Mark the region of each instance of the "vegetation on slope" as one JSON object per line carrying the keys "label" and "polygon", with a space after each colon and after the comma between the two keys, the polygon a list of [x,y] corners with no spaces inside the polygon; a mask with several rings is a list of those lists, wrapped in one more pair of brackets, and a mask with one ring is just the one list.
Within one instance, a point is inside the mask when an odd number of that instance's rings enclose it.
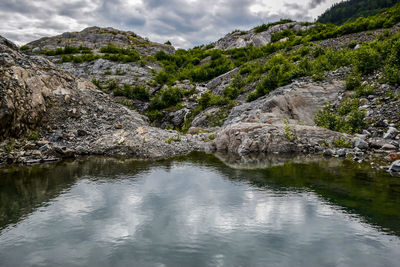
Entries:
{"label": "vegetation on slope", "polygon": [[400,1],[396,0],[350,0],[334,4],[326,11],[319,17],[317,21],[323,23],[332,23],[338,25],[340,25],[350,20],[354,20],[360,17],[366,17],[371,16],[376,14],[384,8],[388,8],[394,5]]}
{"label": "vegetation on slope", "polygon": [[[194,91],[180,89],[176,85],[178,81],[188,80],[193,83],[207,82],[235,68],[240,70],[219,96],[208,91],[197,97],[198,105],[187,114],[184,124],[177,127],[184,131],[190,127],[192,121],[199,113],[213,106],[220,107],[216,125],[220,125],[240,95],[251,101],[263,96],[281,86],[287,85],[297,78],[309,76],[316,81],[324,80],[326,72],[346,66],[351,67],[352,71],[346,82],[348,90],[354,90],[356,97],[368,95],[373,88],[361,86],[362,77],[379,70],[383,73],[381,80],[388,83],[400,84],[400,33],[390,36],[389,30],[379,36],[376,40],[356,46],[357,42],[336,48],[324,48],[319,45],[319,41],[365,31],[391,27],[400,22],[400,3],[391,8],[366,18],[361,17],[353,21],[349,21],[340,26],[332,24],[313,23],[305,30],[295,31],[291,28],[275,33],[270,37],[272,42],[260,47],[250,46],[227,50],[212,49],[212,46],[198,47],[188,50],[179,49],[172,55],[161,51],[146,59],[158,62],[164,69],[156,74],[150,86],[163,88],[151,97],[146,86],[119,85],[112,81],[105,86],[116,95],[143,101],[151,101],[146,113],[152,121],[162,121],[169,112],[184,108],[184,101],[186,97],[193,95]],[[335,108],[329,105],[316,116],[316,124],[333,130],[352,133],[358,131],[365,126],[364,121],[365,114],[359,110],[359,102],[350,99],[344,102],[343,107]],[[61,55],[62,61],[72,61],[77,63],[102,58],[109,60],[123,62],[134,62],[141,58],[134,49],[125,49],[110,45],[102,48],[99,55],[85,48],[66,48],[42,52],[51,55]],[[255,28],[255,32],[261,32],[276,24],[290,22],[285,20]],[[99,87],[103,87],[99,82],[95,81]]]}

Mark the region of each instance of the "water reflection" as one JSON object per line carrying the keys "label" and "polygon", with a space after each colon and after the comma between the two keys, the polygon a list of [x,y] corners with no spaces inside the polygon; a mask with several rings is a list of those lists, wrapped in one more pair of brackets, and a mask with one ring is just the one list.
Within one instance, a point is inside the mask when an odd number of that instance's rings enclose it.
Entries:
{"label": "water reflection", "polygon": [[[2,172],[0,195],[8,204],[1,204],[3,228],[0,235],[0,265],[73,265],[124,266],[128,265],[147,266],[161,265],[172,266],[238,265],[253,266],[277,265],[292,266],[344,265],[395,266],[400,260],[400,242],[398,237],[381,233],[380,226],[391,227],[390,231],[397,231],[397,225],[389,219],[398,220],[399,194],[390,190],[392,181],[369,170],[365,173],[346,162],[334,163],[317,162],[305,164],[291,163],[260,170],[240,170],[227,167],[210,156],[201,154],[186,158],[155,162],[139,162],[97,158],[87,161],[77,161],[51,165],[43,171],[35,168],[22,168],[9,173]],[[385,205],[384,202],[391,202],[380,212],[376,205]],[[383,222],[377,227],[366,222]]]}

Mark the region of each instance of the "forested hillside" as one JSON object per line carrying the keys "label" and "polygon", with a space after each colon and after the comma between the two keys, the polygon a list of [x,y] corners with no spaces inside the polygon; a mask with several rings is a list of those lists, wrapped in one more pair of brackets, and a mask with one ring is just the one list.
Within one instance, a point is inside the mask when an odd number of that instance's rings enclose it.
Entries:
{"label": "forested hillside", "polygon": [[359,17],[366,17],[377,14],[381,9],[390,7],[399,2],[399,0],[350,0],[345,2],[336,3],[330,8],[326,11],[318,18],[318,22],[327,23],[332,23],[338,25],[340,25],[349,20],[353,20]]}

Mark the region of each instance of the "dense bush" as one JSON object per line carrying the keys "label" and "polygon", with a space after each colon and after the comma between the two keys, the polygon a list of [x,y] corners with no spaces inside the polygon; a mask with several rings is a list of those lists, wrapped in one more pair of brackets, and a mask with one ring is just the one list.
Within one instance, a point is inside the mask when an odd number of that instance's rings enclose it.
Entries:
{"label": "dense bush", "polygon": [[80,54],[88,54],[92,53],[91,49],[87,47],[81,46],[77,47],[71,46],[66,46],[63,48],[58,48],[54,50],[43,50],[39,53],[49,56],[63,55]]}
{"label": "dense bush", "polygon": [[360,87],[361,85],[361,76],[360,74],[356,72],[353,72],[347,76],[345,83],[346,90],[354,90]]}
{"label": "dense bush", "polygon": [[220,95],[216,95],[210,92],[211,91],[207,91],[203,93],[198,101],[199,105],[201,106],[203,110],[209,107],[214,106],[220,106],[225,105],[229,103],[229,99],[224,97]]}
{"label": "dense bush", "polygon": [[150,99],[150,94],[148,88],[144,85],[137,85],[133,86],[133,87],[128,84],[124,84],[123,87],[116,87],[113,92],[115,96],[123,96],[132,99],[137,99],[142,101],[146,101]]}
{"label": "dense bush", "polygon": [[357,18],[361,16],[365,17],[373,15],[379,12],[383,8],[387,8],[392,6],[398,2],[398,0],[387,0],[383,1],[369,0],[353,0],[349,1],[343,1],[339,3],[336,3],[330,8],[318,17],[318,21],[324,23],[331,23],[339,25],[349,20]]}
{"label": "dense bush", "polygon": [[151,99],[150,106],[150,110],[160,110],[177,104],[182,101],[183,97],[183,93],[179,88],[173,87],[169,87],[162,90],[161,91],[161,92]]}
{"label": "dense bush", "polygon": [[400,84],[400,37],[398,33],[395,37],[399,37],[394,41],[390,50],[390,54],[389,54],[383,71],[384,73],[384,78],[386,82],[394,84]]}
{"label": "dense bush", "polygon": [[365,111],[359,109],[359,102],[356,98],[355,100],[346,99],[337,107],[332,106],[334,105],[329,104],[327,105],[315,115],[314,121],[316,125],[322,127],[335,131],[343,132],[348,133],[354,133],[358,132],[366,126],[365,122],[364,120],[366,116]]}
{"label": "dense bush", "polygon": [[369,74],[371,73],[379,67],[380,57],[379,53],[370,47],[366,47],[364,46],[361,48],[356,50],[354,55],[355,59],[353,60],[353,64],[355,68],[355,70],[365,75],[365,74]]}
{"label": "dense bush", "polygon": [[27,51],[31,48],[28,47],[30,46],[24,45],[19,48],[21,51]]}
{"label": "dense bush", "polygon": [[223,93],[224,96],[230,99],[236,99],[241,92],[242,89],[245,84],[244,80],[242,79],[241,75],[235,75],[233,79],[229,85],[224,88],[222,93]]}

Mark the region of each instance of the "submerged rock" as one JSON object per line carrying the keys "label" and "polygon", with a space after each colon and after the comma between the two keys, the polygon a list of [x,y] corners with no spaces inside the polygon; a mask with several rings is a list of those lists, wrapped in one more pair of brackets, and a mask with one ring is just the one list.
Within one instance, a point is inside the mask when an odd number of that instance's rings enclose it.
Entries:
{"label": "submerged rock", "polygon": [[395,160],[397,161],[393,162],[389,168],[389,171],[392,172],[400,172],[400,160]]}

